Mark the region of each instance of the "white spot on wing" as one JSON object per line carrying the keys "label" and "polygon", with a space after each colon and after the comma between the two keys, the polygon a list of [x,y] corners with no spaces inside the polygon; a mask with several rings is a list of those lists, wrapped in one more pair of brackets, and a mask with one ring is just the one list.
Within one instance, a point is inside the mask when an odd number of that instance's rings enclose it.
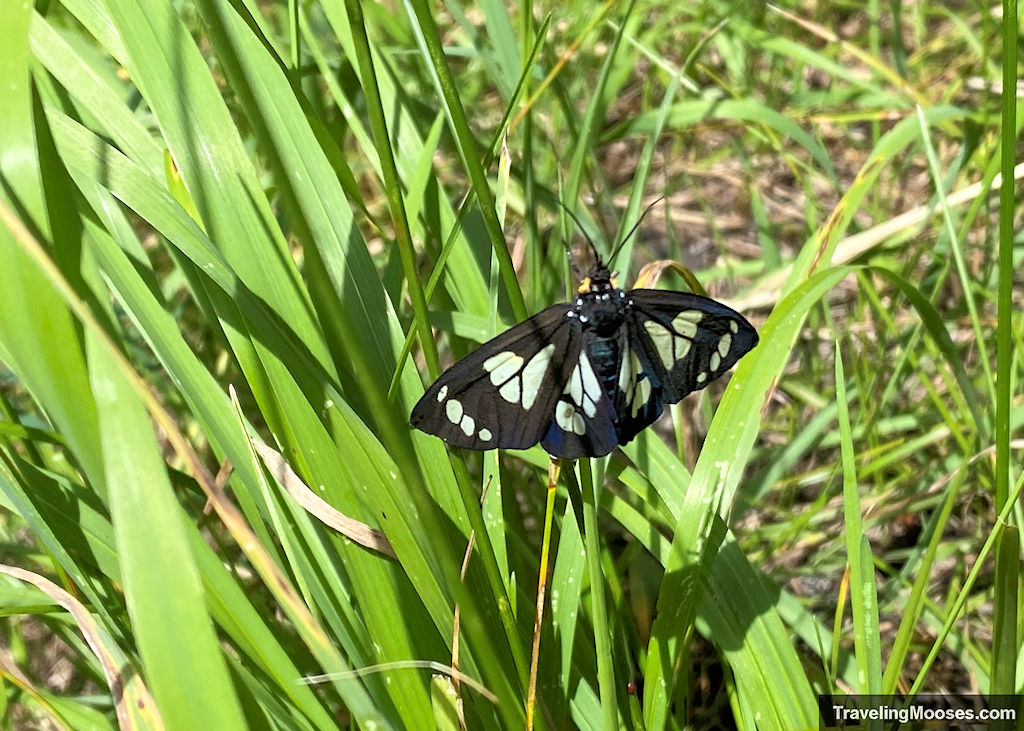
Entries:
{"label": "white spot on wing", "polygon": [[468,415],[463,415],[459,425],[462,431],[465,433],[467,437],[472,436],[475,430],[475,422],[473,418]]}
{"label": "white spot on wing", "polygon": [[491,440],[493,436],[490,430],[486,428],[482,428],[478,433],[479,440],[487,442]]}
{"label": "white spot on wing", "polygon": [[463,414],[463,407],[460,401],[456,399],[450,399],[445,406],[445,413],[450,422],[454,424],[459,424]]}
{"label": "white spot on wing", "polygon": [[631,408],[632,416],[635,418],[640,410],[649,401],[651,393],[651,383],[649,379],[643,378],[636,383],[633,393]]}
{"label": "white spot on wing", "polygon": [[581,414],[569,403],[564,401],[560,401],[556,409],[555,418],[556,424],[565,431],[581,435],[585,433],[585,423]]}
{"label": "white spot on wing", "polygon": [[520,378],[513,378],[499,389],[499,394],[507,401],[511,403],[518,403],[520,396]]}
{"label": "white spot on wing", "polygon": [[[573,402],[578,405],[582,405],[584,392],[583,380],[581,376],[581,366],[578,364],[573,370],[570,378],[564,390],[565,394],[569,395]],[[581,351],[581,363],[586,356]]]}
{"label": "white spot on wing", "polygon": [[707,373],[705,372],[700,372],[696,378],[697,383],[702,383],[707,380]]}
{"label": "white spot on wing", "polygon": [[697,332],[697,325],[704,317],[703,313],[697,310],[688,310],[682,312],[675,317],[672,322],[672,326],[679,334],[691,339],[695,337]]}
{"label": "white spot on wing", "polygon": [[676,361],[686,356],[697,333],[697,323],[704,317],[700,311],[690,310],[681,313],[674,318],[672,324],[677,336],[673,337],[675,359]]}
{"label": "white spot on wing", "polygon": [[719,367],[721,359],[717,351],[712,353],[709,362],[709,367],[711,372],[717,371]]}
{"label": "white spot on wing", "polygon": [[651,391],[651,385],[649,379],[644,377],[643,368],[635,351],[630,348],[629,353],[623,356],[619,377],[618,387],[623,394],[634,418],[649,398]]}
{"label": "white spot on wing", "polygon": [[568,431],[572,431],[572,419],[576,412],[573,406],[567,402],[560,401],[556,409],[555,416],[556,424],[564,430]]}
{"label": "white spot on wing", "polygon": [[621,362],[617,385],[618,390],[624,393],[630,393],[633,383],[633,372],[631,365],[635,359],[635,357],[630,350],[629,353],[623,354]]}
{"label": "white spot on wing", "polygon": [[577,408],[582,408],[588,417],[593,417],[597,410],[597,402],[601,395],[600,385],[588,357],[585,352],[581,352],[578,362],[574,368],[563,392]]}
{"label": "white spot on wing", "polygon": [[727,355],[731,347],[731,342],[732,338],[730,334],[726,333],[721,338],[719,341],[717,350],[719,355],[724,359]]}
{"label": "white spot on wing", "polygon": [[547,346],[534,355],[522,371],[522,408],[529,410],[535,401],[542,384],[555,347],[553,343]]}
{"label": "white spot on wing", "polygon": [[506,382],[520,371],[525,360],[517,354],[511,351],[505,351],[487,359],[483,364],[484,369],[490,373],[490,380],[493,385],[499,385]]}
{"label": "white spot on wing", "polygon": [[734,334],[738,332],[738,323],[734,320],[730,320],[729,326],[732,333]]}
{"label": "white spot on wing", "polygon": [[673,353],[672,341],[674,336],[670,331],[655,321],[649,320],[645,320],[643,325],[654,344],[664,366],[667,370],[671,370],[675,360]]}
{"label": "white spot on wing", "polygon": [[632,366],[632,370],[634,382],[642,376],[643,372],[643,367],[636,352],[630,351],[630,357]]}
{"label": "white spot on wing", "polygon": [[442,403],[447,396],[449,389],[447,385],[443,385],[438,392],[437,397],[437,402]]}
{"label": "white spot on wing", "polygon": [[583,388],[586,394],[592,401],[596,402],[601,397],[601,388],[593,368],[586,353],[581,351],[579,369],[582,373]]}

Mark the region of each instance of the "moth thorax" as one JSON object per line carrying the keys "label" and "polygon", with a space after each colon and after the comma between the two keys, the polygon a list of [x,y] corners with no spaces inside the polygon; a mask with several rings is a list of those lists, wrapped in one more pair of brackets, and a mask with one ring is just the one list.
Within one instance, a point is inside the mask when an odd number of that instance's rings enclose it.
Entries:
{"label": "moth thorax", "polygon": [[582,298],[582,305],[580,309],[581,319],[601,337],[607,337],[612,335],[621,327],[625,312],[625,300],[621,291],[612,289],[599,294],[594,292]]}

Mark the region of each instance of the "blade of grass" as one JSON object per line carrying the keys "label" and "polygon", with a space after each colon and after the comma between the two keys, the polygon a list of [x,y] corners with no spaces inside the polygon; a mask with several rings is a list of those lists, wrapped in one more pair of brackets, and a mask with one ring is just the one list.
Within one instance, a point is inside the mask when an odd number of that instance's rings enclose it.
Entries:
{"label": "blade of grass", "polygon": [[1013,525],[1005,525],[997,544],[993,580],[994,602],[993,630],[989,693],[993,695],[1011,695],[1017,692],[1018,684],[1016,675],[1018,655],[1021,649],[1018,633],[1020,610],[1018,594],[1020,579],[1020,540],[1018,528]]}
{"label": "blade of grass", "polygon": [[508,248],[496,214],[494,198],[487,180],[476,141],[471,131],[458,91],[457,85],[447,61],[430,5],[423,0],[407,0],[405,6],[415,20],[415,28],[429,58],[437,86],[456,139],[459,153],[469,175],[492,247],[499,263],[499,272],[516,321],[526,319],[527,315],[525,304]]}
{"label": "blade of grass", "polygon": [[561,465],[559,461],[553,459],[549,468],[548,484],[546,494],[542,548],[538,573],[538,580],[531,660],[530,678],[526,711],[526,730],[531,731],[533,727],[534,708],[536,701],[536,688],[539,662],[541,633],[546,594],[551,536],[556,490]]}
{"label": "blade of grass", "polygon": [[617,697],[611,645],[612,628],[609,623],[605,594],[606,588],[601,566],[601,547],[599,538],[598,513],[601,486],[595,481],[589,458],[579,460],[579,479],[583,501],[584,534],[591,593],[591,620],[593,624],[598,671],[599,692],[604,729],[618,728]]}
{"label": "blade of grass", "polygon": [[586,24],[574,40],[565,50],[542,81],[538,84],[532,95],[527,98],[509,125],[510,130],[515,129],[519,123],[533,108],[547,91],[547,87],[556,80],[577,51],[585,38],[604,21],[605,17],[616,5],[616,0],[607,0],[598,9],[587,16]]}
{"label": "blade of grass", "polygon": [[[410,187],[408,194],[410,210],[421,209],[427,221],[436,218],[438,230],[452,232],[446,246],[458,250],[450,267],[437,272],[437,279],[430,280],[434,284],[444,275],[445,291],[460,310],[467,313],[485,314],[486,310],[486,285],[482,270],[476,263],[471,244],[462,233],[461,222],[465,214],[453,212],[449,199],[442,187],[425,185],[421,188]],[[371,47],[371,56],[375,66],[387,68],[388,72],[376,78],[385,109],[393,109],[393,116],[389,118],[389,127],[394,135],[393,146],[404,153],[396,159],[401,179],[411,181],[418,179],[417,164],[425,159],[428,164],[433,160],[434,150],[429,138],[421,139],[415,117],[406,108],[404,98],[395,79],[401,74],[388,63],[388,58]],[[303,14],[300,18],[304,33],[304,38],[325,80],[332,99],[374,170],[380,175],[380,163],[370,136],[357,109],[358,100],[350,100],[335,75],[332,63],[320,37],[310,26],[310,21]],[[339,3],[321,7],[345,56],[355,56],[355,45],[346,13]],[[417,239],[436,235],[419,217],[410,215],[410,223]],[[415,334],[410,331],[393,379],[399,380]],[[424,292],[429,303],[433,287],[429,282]],[[420,204],[414,200],[418,195],[424,196]],[[337,155],[344,154],[339,147]],[[395,390],[394,384],[388,394]]]}
{"label": "blade of grass", "polygon": [[929,101],[925,95],[913,86],[893,68],[885,64],[883,60],[869,51],[862,48],[841,38],[830,30],[786,10],[776,5],[769,5],[770,9],[797,25],[825,40],[829,44],[837,44],[842,51],[850,55],[880,76],[888,84],[904,93],[911,100],[919,105],[929,106]]}
{"label": "blade of grass", "polygon": [[[390,603],[411,610],[424,600],[443,637],[451,637],[451,594],[458,592],[457,561],[452,531],[441,521],[433,496],[426,493],[425,474],[413,452],[413,441],[424,442],[422,437],[410,437],[405,410],[385,403],[386,375],[393,371],[393,355],[400,347],[400,331],[365,248],[354,227],[350,210],[339,194],[337,182],[306,130],[304,116],[288,83],[245,23],[227,5],[212,1],[199,4],[225,69],[237,87],[250,92],[241,99],[278,156],[282,176],[279,181],[297,205],[295,224],[313,233],[322,261],[307,248],[306,265],[320,320],[332,332],[333,356],[346,365],[351,378],[345,396],[359,403],[361,416],[375,425],[405,480],[386,476],[395,471],[363,425],[354,422],[338,400],[328,413],[338,429],[335,448],[304,449],[300,440],[293,446],[310,460],[310,484],[339,487],[336,450],[349,448],[341,426],[365,434],[374,453],[371,467],[387,490],[373,495],[381,501],[380,514],[388,517],[385,531],[406,530],[407,539],[388,533],[397,553],[415,569],[411,583],[400,585],[403,598]],[[248,365],[250,383],[266,389],[256,394],[276,434],[317,436],[320,428],[308,395],[296,393],[289,364],[246,334],[229,334],[241,360]],[[393,582],[371,575],[385,568],[355,555],[349,556],[362,573],[361,591],[372,597]],[[381,635],[397,642],[386,654],[401,653],[417,634],[392,624],[392,633]],[[401,402],[410,407],[414,392],[421,388],[412,366],[406,368]],[[458,524],[465,522],[463,513],[448,486],[438,496]],[[444,454],[440,443],[415,447],[422,455]],[[393,698],[404,703],[419,694],[401,692],[393,682]],[[416,508],[415,518],[397,506],[411,504]],[[341,503],[354,497],[339,492],[334,499]],[[342,348],[341,344],[358,342],[369,347]],[[416,535],[416,551],[403,553]],[[217,306],[229,311],[231,303],[221,301]],[[424,683],[422,703],[429,703]]]}
{"label": "blade of grass", "polygon": [[433,381],[440,373],[437,349],[428,321],[426,300],[416,269],[415,255],[402,194],[403,187],[392,150],[389,131],[380,93],[377,86],[376,74],[362,13],[361,0],[346,0],[352,37],[355,43],[362,90],[365,97],[378,158],[382,167],[384,189],[387,197],[406,283],[414,312],[414,322],[419,328],[420,347],[426,359],[428,374]]}
{"label": "blade of grass", "polygon": [[609,77],[614,67],[613,63],[621,45],[626,23],[633,9],[636,0],[630,0],[623,13],[619,29],[602,63],[598,78],[580,124],[568,170],[563,196],[570,206],[575,207],[588,166],[593,156],[597,138],[599,122],[604,116],[604,99]]}
{"label": "blade of grass", "polygon": [[[229,531],[234,537],[307,644],[327,669],[344,668],[344,663],[331,642],[322,631],[310,612],[299,600],[289,580],[280,570],[233,505],[186,440],[168,411],[155,398],[87,307],[63,278],[56,267],[6,206],[0,204],[0,219],[13,234],[21,250],[28,254],[44,276],[45,286],[52,286],[81,322],[86,330],[103,345],[108,355],[131,385],[136,395],[144,401],[154,421],[160,426],[173,449],[187,465]],[[342,684],[337,687],[353,712],[371,722],[384,722],[368,698],[361,694],[361,687]]]}
{"label": "blade of grass", "polygon": [[483,26],[479,26],[467,18],[462,8],[456,3],[446,3],[445,7],[469,38],[480,61],[484,66],[488,78],[494,83],[502,97],[506,102],[512,99],[519,75],[519,71],[522,67],[519,49],[508,6],[498,0],[483,0],[475,6],[483,16]]}
{"label": "blade of grass", "polygon": [[[313,354],[326,355],[326,349],[302,290],[299,275],[234,124],[207,65],[173,6],[127,2],[109,6],[110,18],[128,52],[127,67],[152,108],[166,142],[203,219],[203,226],[244,282],[260,293]],[[265,256],[252,256],[256,241],[266,248]],[[77,0],[66,4],[77,10]]]}
{"label": "blade of grass", "polygon": [[640,212],[640,208],[654,156],[672,103],[679,85],[682,72],[672,77],[666,89],[660,110],[661,114],[656,121],[654,129],[646,140],[637,165],[630,191],[630,198],[620,220],[614,243],[617,246],[621,244],[621,249],[616,258],[618,262],[608,262],[608,267],[614,267],[621,281],[629,281],[629,270],[635,238],[623,243],[623,238],[632,228]]}
{"label": "blade of grass", "polygon": [[[901,120],[879,140],[827,220],[804,247],[792,265],[786,282],[782,288],[782,294],[786,294],[821,266],[826,266],[830,263],[841,236],[849,226],[864,199],[872,189],[880,173],[886,168],[885,163],[919,138],[920,128],[915,118]],[[930,126],[949,120],[963,119],[965,110],[949,107],[938,107],[927,110],[924,114]]]}
{"label": "blade of grass", "polygon": [[[779,703],[779,699],[811,698],[811,690],[802,665],[778,610],[783,594],[776,599],[769,581],[747,559],[733,535],[729,531],[712,563],[696,611],[697,627],[726,657],[739,691],[752,705],[760,710],[766,726],[782,729],[810,727],[815,719],[815,708],[805,703]],[[670,560],[669,542],[630,506],[607,490],[602,496],[602,507],[640,542],[663,567]],[[724,530],[724,525],[719,520],[715,530]]]}
{"label": "blade of grass", "polygon": [[[108,596],[100,593],[111,589],[96,588],[97,571],[121,585],[121,568],[114,544],[113,529],[96,496],[60,475],[49,473],[23,462],[14,461],[20,480],[12,479],[0,468],[0,486],[13,502],[12,506],[44,543],[77,587],[89,600],[92,613],[102,619],[107,631],[117,631],[118,624],[110,614],[114,608]],[[330,716],[308,687],[294,682],[302,674],[289,656],[296,654],[296,648],[282,646],[252,605],[243,590],[228,573],[221,558],[214,554],[197,527],[188,525],[191,548],[201,574],[211,615],[240,650],[262,666],[300,711],[321,728],[331,728]],[[130,643],[128,636],[118,635],[120,643]]]}
{"label": "blade of grass", "polygon": [[974,383],[967,374],[962,357],[959,354],[935,306],[912,284],[895,272],[882,267],[870,267],[868,271],[883,276],[902,291],[916,311],[926,329],[941,352],[952,372],[971,413],[973,420],[979,427],[987,422],[975,393]]}
{"label": "blade of grass", "polygon": [[[119,646],[101,624],[97,623],[88,608],[68,592],[44,577],[17,567],[0,565],[0,572],[26,582],[38,588],[67,611],[72,616],[79,631],[83,633],[101,665],[112,694],[119,722],[122,728],[164,729],[164,721],[150,692]],[[57,710],[63,707],[57,704]],[[92,723],[98,719],[89,719]]]}
{"label": "blade of grass", "polygon": [[[556,554],[551,574],[551,592],[550,612],[554,641],[545,654],[547,661],[558,669],[557,685],[562,697],[557,699],[557,707],[563,709],[571,700],[571,679],[574,675],[574,652],[576,635],[583,630],[585,611],[581,611],[582,592],[586,584],[586,552],[581,531],[582,521],[578,520],[572,500],[567,500],[560,518],[560,529]],[[555,707],[554,689],[544,697],[548,704]],[[556,717],[556,726],[565,720]],[[565,479],[571,479],[571,474],[567,474]]]}
{"label": "blade of grass", "polygon": [[881,693],[881,654],[878,621],[877,593],[874,578],[874,564],[869,543],[863,532],[855,459],[850,423],[842,355],[837,342],[835,350],[835,366],[837,414],[841,439],[844,517],[851,590],[850,594],[854,628],[854,642],[860,685],[858,693],[876,695]]}
{"label": "blade of grass", "polygon": [[[923,109],[917,107],[917,119],[920,126],[921,138],[937,195],[950,247],[963,291],[963,300],[967,308],[975,338],[980,343],[985,342],[981,320],[973,290],[972,281],[968,272],[962,241],[958,238],[950,207],[947,202],[938,159],[932,143]],[[996,401],[994,378],[988,358],[980,358],[980,362],[985,376],[984,381],[990,401]],[[986,426],[982,433],[990,431],[989,420],[979,423],[979,427]]]}
{"label": "blade of grass", "polygon": [[[19,246],[9,226],[0,229],[0,314],[0,336],[10,364],[80,460],[80,465],[94,485],[104,485],[97,433],[95,406],[90,392],[81,341],[69,312]],[[6,91],[0,110],[0,200],[6,201],[8,210],[16,209],[42,237],[54,230],[45,200],[29,72],[29,29],[32,7],[17,3],[4,3],[0,8],[0,40],[6,50],[0,56],[0,83]]]}
{"label": "blade of grass", "polygon": [[[740,361],[713,419],[677,518],[671,552],[658,598],[658,616],[653,625],[645,671],[645,722],[650,727],[661,727],[665,722],[674,690],[677,659],[682,650],[680,642],[693,620],[700,591],[700,580],[718,548],[710,539],[715,517],[723,507],[729,506],[756,437],[760,422],[760,409],[772,383],[781,373],[807,312],[839,281],[853,270],[841,268],[826,270],[812,277],[778,305],[762,329],[760,343],[750,356]],[[811,698],[790,699],[786,701],[799,709],[814,702]]]}
{"label": "blade of grass", "polygon": [[[438,283],[443,277],[449,284],[447,292],[461,311],[452,315],[464,315],[473,310],[460,303],[466,287],[465,256],[452,256],[458,243],[465,243],[462,227],[475,199],[474,192],[471,188],[465,195],[450,226],[447,220],[442,220],[441,229],[449,232],[434,263],[430,275],[424,288],[426,300],[430,302]],[[528,77],[541,47],[550,19],[546,18],[538,32],[512,99],[505,109],[504,114],[484,158],[484,167],[488,169],[498,153],[499,146],[506,138],[510,116],[521,95],[526,92]],[[389,400],[397,386],[398,378],[411,351],[414,333],[409,332],[398,360],[398,368],[392,378],[388,393]],[[475,339],[479,342],[486,340],[491,330],[484,329]],[[535,289],[540,285],[541,279],[538,275],[528,279]],[[483,309],[492,318],[499,314],[492,305]],[[445,198],[440,204],[444,214],[452,214]],[[530,167],[528,150],[523,150],[528,176]],[[432,156],[428,158],[424,149],[424,165],[432,164]],[[527,270],[532,272],[540,270],[535,263]],[[436,319],[437,312],[432,313],[432,323],[437,327]],[[537,297],[531,296],[532,304],[536,306]],[[531,188],[526,185],[527,197]],[[527,202],[526,210],[533,210]],[[528,247],[528,252],[533,253],[533,247]],[[487,302],[493,302],[492,296]]]}
{"label": "blade of grass", "polygon": [[[1000,190],[997,317],[996,378],[994,440],[996,448],[995,471],[995,504],[998,509],[1005,505],[1010,491],[1010,417],[1012,394],[1013,329],[1014,313],[1013,296],[1016,193],[1009,179],[1015,162],[1016,142],[1016,99],[1014,94],[1004,93],[1002,97],[1001,140],[1001,165],[1003,180]],[[1018,691],[1017,655],[1020,651],[1019,636],[1020,609],[1018,597],[1021,575],[1019,531],[1015,525],[1005,527],[997,552],[994,582],[993,650],[990,671],[991,681],[990,694],[1012,694]],[[1017,34],[1018,24],[1017,5],[1008,0],[1004,0],[1002,21],[1003,89],[1017,89]],[[988,359],[983,357],[982,362],[987,365]]]}
{"label": "blade of grass", "polygon": [[84,106],[103,125],[103,132],[116,143],[118,148],[152,175],[158,175],[163,166],[163,151],[151,134],[141,123],[137,116],[131,113],[105,69],[97,68],[85,57],[77,53],[74,48],[44,16],[37,13],[33,16],[30,31],[32,53],[60,83],[67,92]]}
{"label": "blade of grass", "polygon": [[60,567],[84,598],[95,607],[93,611],[109,631],[116,631],[116,624],[108,596],[113,590],[96,571],[119,583],[120,571],[112,539],[104,541],[103,529],[109,527],[104,507],[96,494],[60,475],[5,453],[5,458],[11,462],[0,467],[0,486],[9,502],[8,508],[20,516],[49,553],[50,560]]}
{"label": "blade of grass", "polygon": [[247,726],[210,621],[198,572],[186,538],[181,509],[172,490],[146,410],[103,346],[90,337],[86,340],[97,407],[116,546],[121,564],[127,606],[145,672],[161,715],[170,728],[200,727],[212,723],[218,728],[242,729]]}
{"label": "blade of grass", "polygon": [[912,696],[920,692],[929,672],[939,653],[943,648],[951,630],[960,617],[961,612],[971,595],[971,590],[979,577],[993,548],[1000,540],[1004,528],[1010,525],[1009,520],[1014,511],[1016,502],[1024,491],[1024,476],[1020,476],[1009,497],[996,519],[993,528],[986,538],[963,584],[948,609],[930,649],[908,694]]}
{"label": "blade of grass", "polygon": [[914,566],[914,580],[910,594],[904,606],[899,628],[891,646],[882,680],[882,693],[888,695],[896,692],[906,658],[910,651],[917,629],[917,625],[924,607],[925,593],[931,580],[931,569],[942,541],[943,531],[952,512],[957,497],[968,476],[968,470],[961,468],[953,478],[948,488],[941,508],[929,525],[930,534],[927,546],[918,565],[908,561],[907,567]]}

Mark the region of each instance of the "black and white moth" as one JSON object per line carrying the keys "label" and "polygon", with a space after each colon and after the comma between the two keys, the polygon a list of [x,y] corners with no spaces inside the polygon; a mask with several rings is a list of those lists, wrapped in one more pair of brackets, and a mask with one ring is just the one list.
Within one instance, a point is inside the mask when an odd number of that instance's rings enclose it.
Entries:
{"label": "black and white moth", "polygon": [[412,411],[410,424],[455,446],[473,449],[526,449],[539,442],[551,456],[568,459],[602,456],[625,444],[659,417],[665,404],[673,404],[719,377],[755,346],[759,338],[750,323],[736,311],[712,299],[689,293],[648,289],[619,290],[595,251],[595,262],[581,284],[574,302],[551,306],[488,341],[444,372],[427,390]]}

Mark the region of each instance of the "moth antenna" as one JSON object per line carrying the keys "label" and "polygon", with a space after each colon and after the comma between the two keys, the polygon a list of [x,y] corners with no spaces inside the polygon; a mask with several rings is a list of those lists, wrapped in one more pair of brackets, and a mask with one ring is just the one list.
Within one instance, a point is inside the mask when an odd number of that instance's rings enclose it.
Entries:
{"label": "moth antenna", "polygon": [[665,196],[660,196],[647,206],[634,225],[619,244],[615,248],[609,259],[609,264],[614,263],[616,257],[621,249],[627,241],[631,238],[647,215],[655,205],[665,199]]}
{"label": "moth antenna", "polygon": [[559,200],[556,199],[556,201],[572,219],[586,240],[590,247],[597,263],[600,265],[602,261],[598,251],[593,241],[590,237],[577,216],[566,206]]}

